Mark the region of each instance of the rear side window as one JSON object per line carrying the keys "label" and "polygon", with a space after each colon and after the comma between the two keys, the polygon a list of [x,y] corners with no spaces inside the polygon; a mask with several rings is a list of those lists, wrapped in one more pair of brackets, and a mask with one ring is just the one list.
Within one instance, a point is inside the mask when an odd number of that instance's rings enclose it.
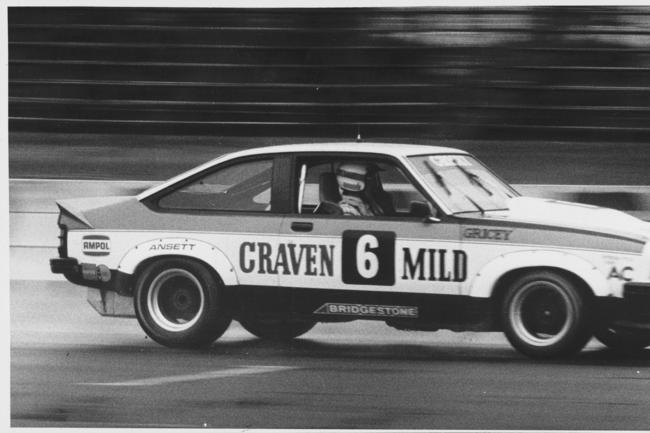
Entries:
{"label": "rear side window", "polygon": [[159,208],[178,210],[213,210],[259,212],[270,211],[273,160],[263,160],[247,161],[231,165],[213,172],[161,198],[158,202]]}

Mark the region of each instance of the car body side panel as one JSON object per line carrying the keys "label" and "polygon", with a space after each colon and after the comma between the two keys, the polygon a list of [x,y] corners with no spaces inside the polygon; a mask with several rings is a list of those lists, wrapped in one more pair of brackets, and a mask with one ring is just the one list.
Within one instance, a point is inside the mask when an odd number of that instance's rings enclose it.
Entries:
{"label": "car body side panel", "polygon": [[[286,244],[330,246],[334,263],[331,278],[325,278],[321,275],[308,275],[304,272],[295,273],[287,272],[280,275],[281,286],[292,287],[340,289],[365,292],[370,291],[440,294],[458,295],[460,288],[460,281],[465,279],[465,262],[463,252],[459,250],[459,228],[457,224],[440,223],[434,224],[424,222],[420,219],[403,219],[320,216],[308,214],[286,217],[282,225],[282,236]],[[296,231],[293,227],[297,224],[310,224],[313,228],[308,232]]]}
{"label": "car body side panel", "polygon": [[[210,264],[227,285],[244,284],[273,286],[278,284],[277,275],[264,269],[263,272],[244,272],[238,267],[241,243],[264,241],[275,245],[280,242],[279,236],[262,233],[247,233],[229,232],[225,233],[205,232],[200,234],[196,232],[130,231],[86,231],[76,230],[69,233],[68,247],[69,255],[78,259],[79,263],[90,263],[101,265],[127,273],[132,273],[142,261],[151,257],[173,255],[194,257]],[[104,238],[103,242],[107,245],[107,250],[98,256],[99,251],[87,248],[89,237],[95,243],[98,236]]]}
{"label": "car body side panel", "polygon": [[[236,228],[231,221],[223,224],[234,230],[222,232],[194,230],[190,231],[122,230],[73,230],[69,232],[68,251],[81,262],[99,264],[131,274],[141,261],[153,256],[180,255],[195,257],[211,265],[228,286],[240,284],[368,291],[373,290],[489,297],[498,277],[511,270],[531,266],[550,266],[573,272],[587,282],[597,296],[621,296],[622,283],[632,279],[641,263],[641,255],[622,252],[539,246],[508,242],[490,243],[465,240],[461,243],[453,238],[459,233],[456,224],[425,224],[421,222],[372,221],[349,218],[343,220],[301,217],[287,217],[281,228],[274,233],[267,220],[268,233],[252,233],[243,231],[243,225],[252,221],[245,218],[235,219],[239,223]],[[358,243],[364,234],[377,237],[381,244],[392,243],[387,253],[390,260],[390,279],[365,279],[359,274],[344,278],[344,270],[361,266],[356,252],[373,252],[370,244],[358,251]],[[290,229],[291,223],[310,220],[315,227],[311,233],[298,233]],[[108,251],[85,249],[89,238],[96,244],[108,243]],[[272,217],[279,226],[280,218]],[[380,266],[385,268],[382,256]]]}

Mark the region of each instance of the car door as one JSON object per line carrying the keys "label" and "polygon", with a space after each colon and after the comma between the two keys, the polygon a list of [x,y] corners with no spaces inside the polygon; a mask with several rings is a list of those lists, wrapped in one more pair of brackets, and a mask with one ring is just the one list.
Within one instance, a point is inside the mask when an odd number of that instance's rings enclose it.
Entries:
{"label": "car door", "polygon": [[287,252],[287,265],[279,275],[281,286],[293,288],[297,304],[296,308],[305,312],[330,299],[346,300],[352,302],[371,303],[389,299],[399,303],[400,294],[458,295],[461,282],[466,279],[467,257],[460,248],[458,223],[443,216],[427,219],[418,209],[432,205],[401,167],[394,161],[374,160],[373,164],[381,169],[382,186],[395,205],[393,215],[361,217],[313,213],[321,198],[323,173],[333,173],[340,162],[330,159],[298,158],[296,167],[298,171],[296,212],[285,217],[282,222],[281,231]]}

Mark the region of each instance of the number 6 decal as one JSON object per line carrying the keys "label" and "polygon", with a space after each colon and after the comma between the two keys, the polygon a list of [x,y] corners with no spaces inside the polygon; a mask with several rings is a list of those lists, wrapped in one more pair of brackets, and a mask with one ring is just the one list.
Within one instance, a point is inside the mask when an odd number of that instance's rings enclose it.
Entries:
{"label": "number 6 decal", "polygon": [[356,257],[357,271],[362,278],[366,279],[370,279],[376,276],[379,268],[379,262],[376,254],[368,250],[376,249],[379,245],[378,239],[374,235],[366,234],[360,237],[357,242],[356,253]]}
{"label": "number 6 decal", "polygon": [[343,232],[342,259],[342,278],[344,283],[349,284],[374,285],[394,285],[395,279],[394,265],[395,255],[395,232],[347,230]]}

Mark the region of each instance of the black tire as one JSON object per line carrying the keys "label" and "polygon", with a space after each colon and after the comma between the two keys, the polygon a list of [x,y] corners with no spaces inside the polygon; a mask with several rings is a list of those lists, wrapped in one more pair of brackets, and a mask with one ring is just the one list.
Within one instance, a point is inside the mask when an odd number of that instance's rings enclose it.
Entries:
{"label": "black tire", "polygon": [[513,282],[507,290],[501,306],[501,319],[505,334],[512,346],[522,353],[532,358],[545,359],[570,356],[580,351],[592,336],[590,296],[567,277],[551,271],[535,271],[524,275]]}
{"label": "black tire", "polygon": [[147,335],[157,342],[167,347],[184,348],[199,348],[209,345],[222,335],[231,323],[231,314],[224,296],[221,282],[203,265],[195,260],[183,258],[163,258],[149,264],[138,276],[134,294],[134,304],[137,319]]}
{"label": "black tire", "polygon": [[613,326],[607,326],[596,329],[594,334],[595,338],[610,349],[617,352],[624,353],[631,353],[638,352],[649,346],[650,346],[650,335],[647,333],[636,333],[632,331],[623,330]]}
{"label": "black tire", "polygon": [[301,321],[277,319],[260,319],[253,317],[243,317],[238,320],[243,328],[255,336],[262,339],[278,341],[289,341],[304,334],[310,330],[315,326],[316,322],[308,321]]}

